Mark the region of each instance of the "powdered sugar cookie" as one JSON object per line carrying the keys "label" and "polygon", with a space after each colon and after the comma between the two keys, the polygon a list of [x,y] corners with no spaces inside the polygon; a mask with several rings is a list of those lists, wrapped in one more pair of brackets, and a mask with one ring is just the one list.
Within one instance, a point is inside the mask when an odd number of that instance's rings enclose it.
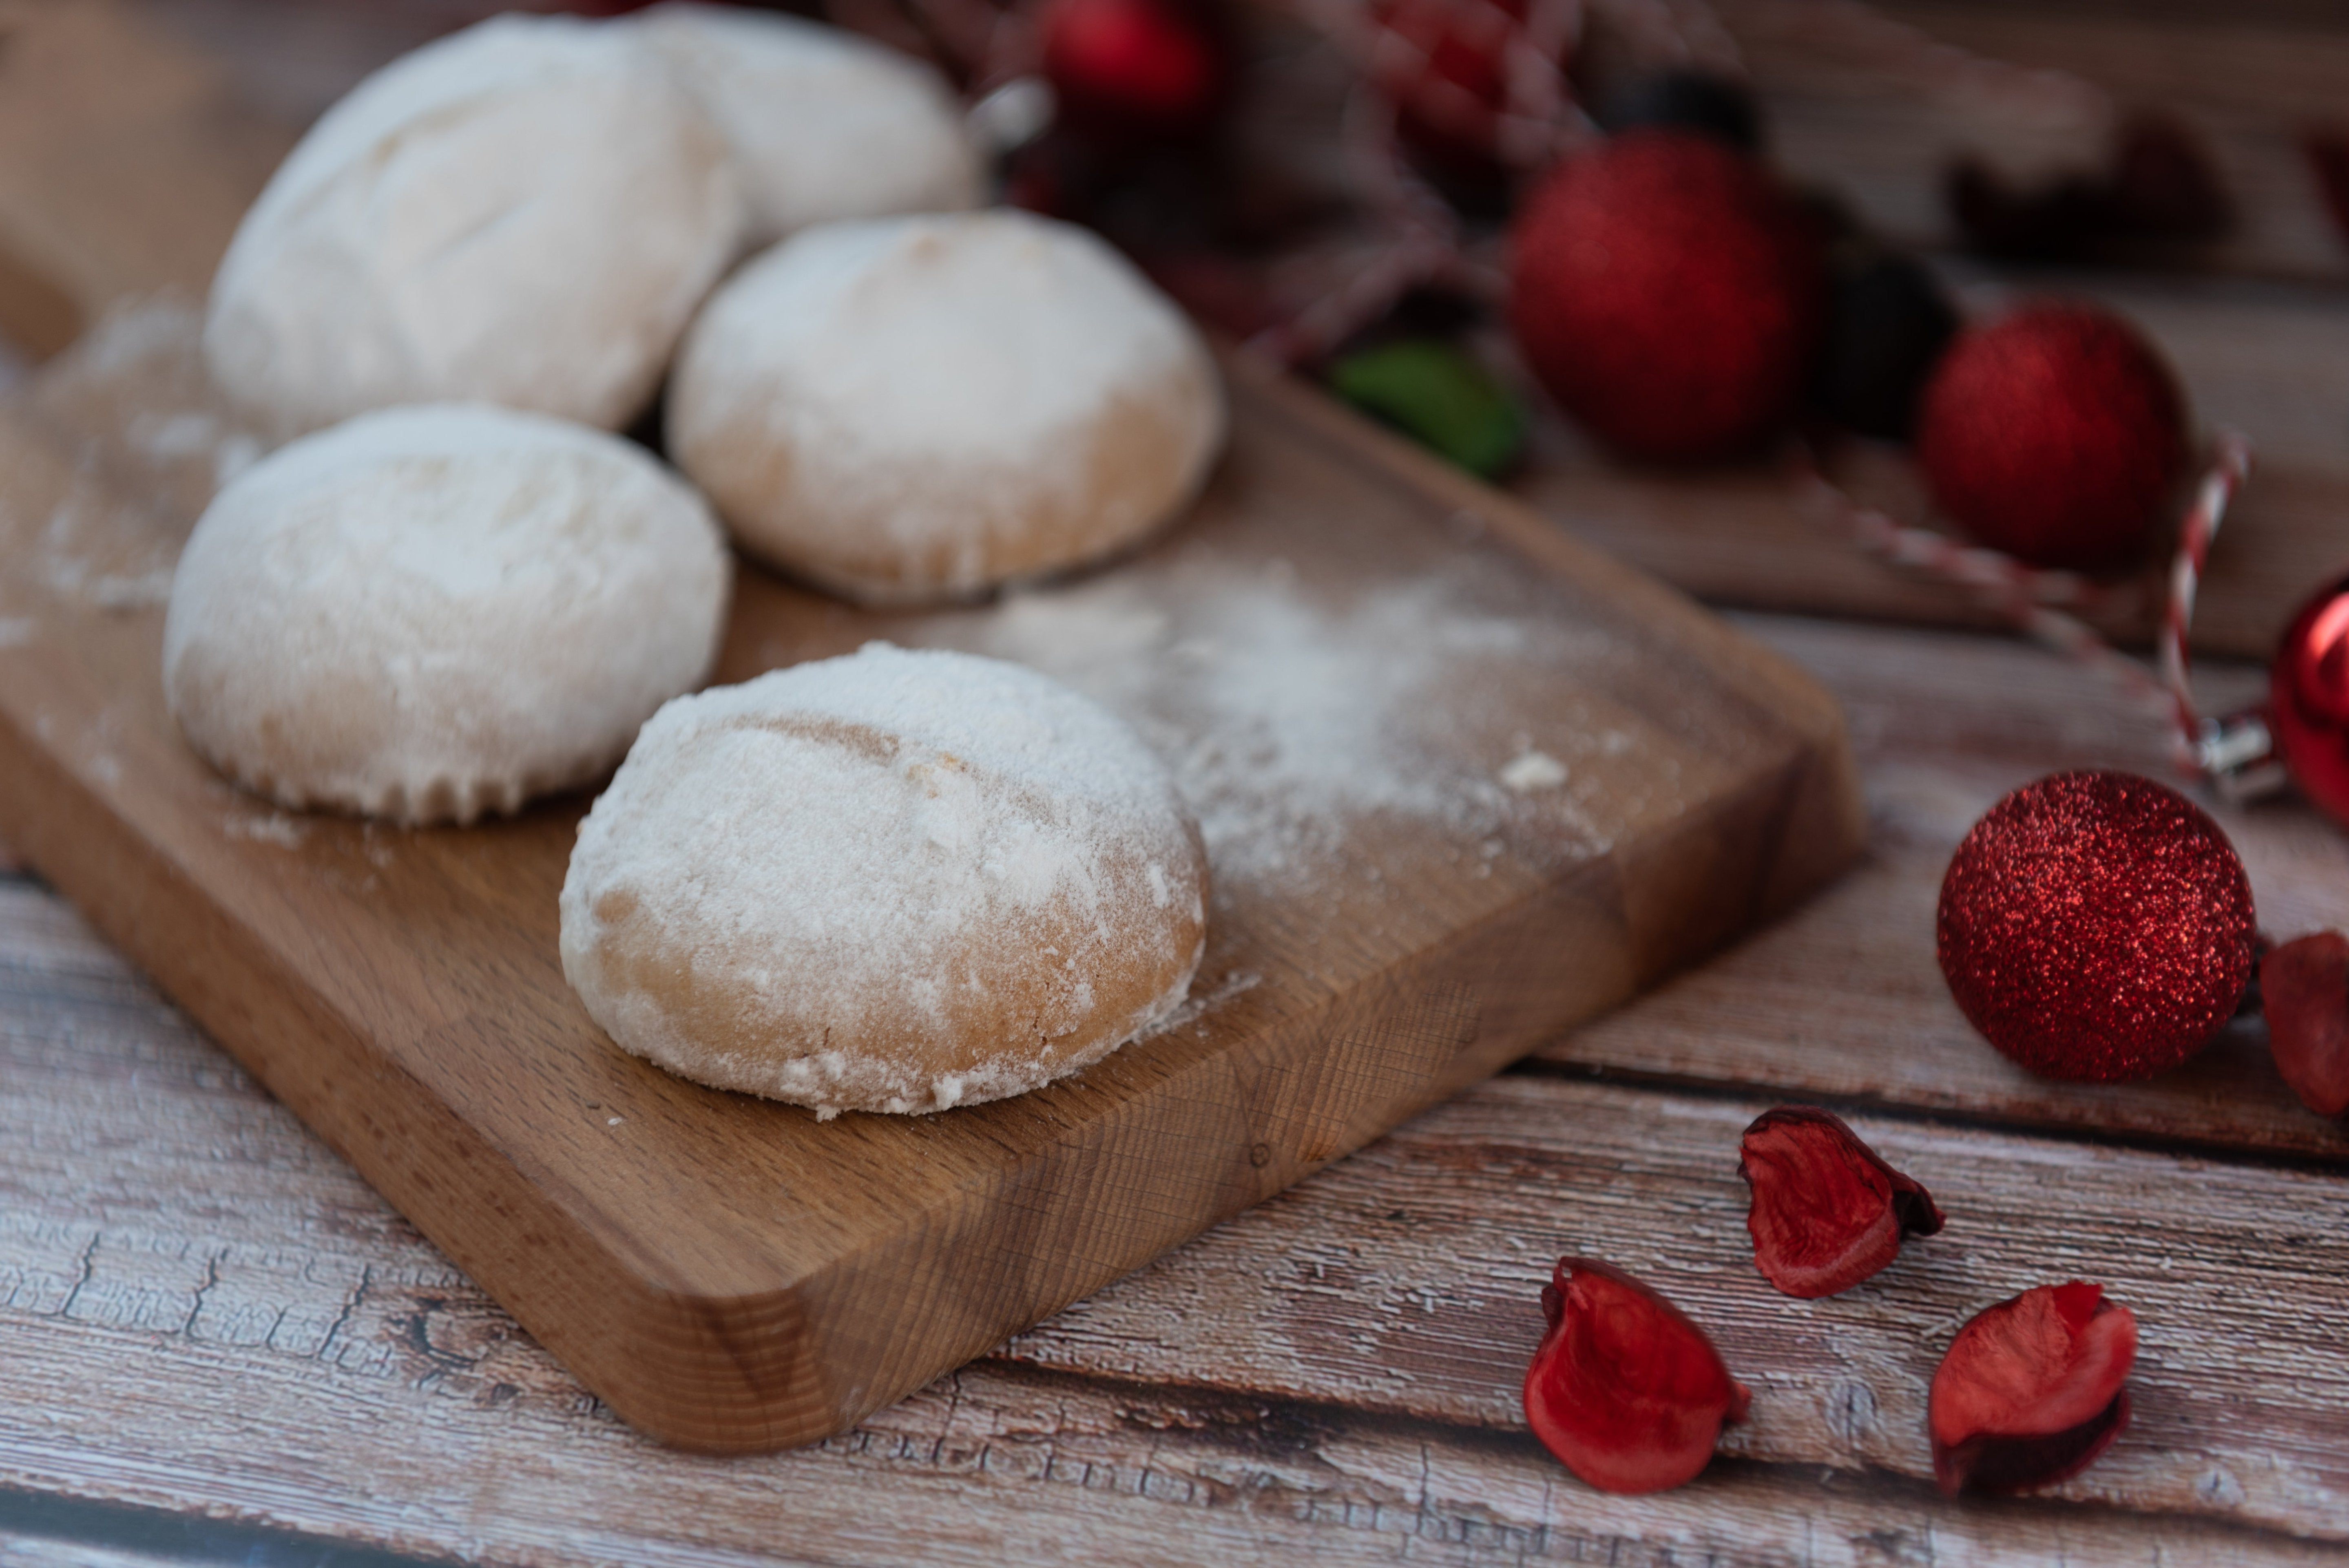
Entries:
{"label": "powdered sugar cookie", "polygon": [[981,164],[947,82],[924,63],[855,34],[787,15],[704,4],[673,3],[654,6],[616,25],[639,30],[725,137],[750,207],[749,245],[761,248],[803,227],[837,219],[971,209],[982,199]]}
{"label": "powdered sugar cookie", "polygon": [[1199,836],[1161,762],[1121,719],[1056,682],[1019,665],[953,652],[907,652],[877,643],[853,655],[799,665],[669,703],[649,723],[581,827],[560,901],[564,972],[593,1016],[623,1047],[688,1078],[816,1108],[925,1113],[1019,1093],[1090,1065],[1178,1006],[1203,953],[1207,869]]}
{"label": "powdered sugar cookie", "polygon": [[689,333],[670,387],[668,447],[752,554],[858,600],[888,603],[957,596],[1097,558],[1129,545],[1182,508],[1198,487],[1222,440],[1226,418],[1220,387],[1204,344],[1182,315],[1105,243],[1077,227],[1009,211],[838,222],[807,230],[754,260],[715,294]]}
{"label": "powdered sugar cookie", "polygon": [[631,444],[578,425],[483,405],[440,405],[386,410],[293,442],[243,471],[219,493],[195,527],[177,569],[165,624],[163,683],[168,704],[193,748],[232,779],[289,807],[331,807],[411,822],[464,820],[592,779],[617,759],[659,705],[705,680],[715,655],[732,573],[720,532],[700,497]]}
{"label": "powdered sugar cookie", "polygon": [[572,18],[506,15],[476,26],[394,61],[332,108],[287,158],[242,222],[213,284],[204,340],[206,361],[225,391],[283,435],[318,428],[375,407],[438,400],[487,400],[614,428],[627,422],[649,398],[688,318],[740,245],[744,209],[722,139],[657,58],[628,33]]}

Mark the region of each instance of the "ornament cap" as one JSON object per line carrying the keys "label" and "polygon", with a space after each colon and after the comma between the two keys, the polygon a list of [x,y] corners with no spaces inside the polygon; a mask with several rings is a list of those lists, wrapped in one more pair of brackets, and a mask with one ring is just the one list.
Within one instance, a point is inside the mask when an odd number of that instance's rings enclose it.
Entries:
{"label": "ornament cap", "polygon": [[2215,718],[2203,717],[2189,744],[2194,766],[2230,805],[2240,805],[2277,795],[2287,787],[2290,779],[2268,719],[2268,711],[2264,705]]}

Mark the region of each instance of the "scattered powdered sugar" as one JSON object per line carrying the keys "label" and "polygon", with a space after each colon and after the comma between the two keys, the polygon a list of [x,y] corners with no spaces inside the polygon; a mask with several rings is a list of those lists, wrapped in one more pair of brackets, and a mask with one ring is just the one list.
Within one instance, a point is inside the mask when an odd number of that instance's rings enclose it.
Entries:
{"label": "scattered powdered sugar", "polygon": [[265,449],[256,437],[234,428],[215,413],[202,410],[188,410],[171,413],[142,412],[133,417],[126,433],[129,440],[148,458],[158,462],[174,462],[194,458],[209,458],[213,487],[223,486],[258,460]]}
{"label": "scattered powdered sugar", "polygon": [[[1015,593],[992,610],[939,622],[925,635],[1043,669],[1120,710],[1166,758],[1202,828],[1217,881],[1290,881],[1330,861],[1366,816],[1394,815],[1432,824],[1464,846],[1489,841],[1535,808],[1520,796],[1541,788],[1541,810],[1587,852],[1604,850],[1605,835],[1564,785],[1567,765],[1519,737],[1528,671],[1554,672],[1606,652],[1603,635],[1541,613],[1500,614],[1469,577],[1450,570],[1346,596],[1314,592],[1284,562],[1242,562],[1204,554],[1173,562],[1145,586],[1112,573],[1062,589]],[[1602,749],[1624,741],[1601,731],[1544,736],[1550,750]]]}
{"label": "scattered powdered sugar", "polygon": [[0,616],[0,649],[27,645],[37,638],[41,624],[33,616]]}
{"label": "scattered powdered sugar", "polygon": [[1527,749],[1519,753],[1502,767],[1497,776],[1504,788],[1519,794],[1557,788],[1566,783],[1569,776],[1567,768],[1556,758],[1542,751]]}
{"label": "scattered powdered sugar", "polygon": [[305,841],[307,829],[304,823],[283,811],[273,811],[264,815],[234,814],[223,819],[223,832],[232,839],[269,843],[289,850],[300,848]]}
{"label": "scattered powdered sugar", "polygon": [[70,491],[53,510],[40,537],[36,561],[40,582],[54,595],[109,611],[128,611],[161,605],[169,601],[174,576],[173,550],[165,540],[132,537],[104,509],[104,503],[86,489]]}
{"label": "scattered powdered sugar", "polygon": [[1262,976],[1253,972],[1234,971],[1205,992],[1194,992],[1156,1023],[1136,1037],[1136,1043],[1156,1038],[1182,1028],[1195,1026],[1228,1002],[1261,984]]}

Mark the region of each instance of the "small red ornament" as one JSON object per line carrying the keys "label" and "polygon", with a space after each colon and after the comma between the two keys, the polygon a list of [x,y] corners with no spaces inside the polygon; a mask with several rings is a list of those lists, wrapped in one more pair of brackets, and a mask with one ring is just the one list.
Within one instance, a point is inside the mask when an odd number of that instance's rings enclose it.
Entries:
{"label": "small red ornament", "polygon": [[2270,1032],[2271,1054],[2280,1072],[2305,1105],[2321,1116],[2338,1117],[2349,1110],[2349,939],[2329,930],[2272,947],[2261,959],[2260,968],[2261,1000]]}
{"label": "small red ornament", "polygon": [[1960,1329],[1935,1374],[1929,1396],[1929,1426],[1936,1479],[1944,1493],[2018,1491],[2056,1483],[2085,1470],[2125,1429],[2130,1414],[2126,1384],[2137,1349],[2137,1325],[2128,1309],[2104,1300],[2102,1285],[2075,1280],[2062,1285],[2037,1287],[1984,1310]]}
{"label": "small red ornament", "polygon": [[1565,7],[1549,7],[1561,15],[1538,18],[1545,26],[1528,28],[1528,0],[1375,0],[1369,15],[1373,30],[1366,70],[1373,85],[1397,106],[1397,131],[1412,152],[1448,172],[1472,177],[1495,173],[1506,160],[1500,129],[1516,85],[1521,97],[1535,98],[1512,80],[1514,72],[1548,72],[1550,96],[1563,95],[1568,41]]}
{"label": "small red ornament", "polygon": [[1061,116],[1066,122],[1095,134],[1120,138],[1179,139],[1205,129],[1224,92],[1226,73],[1216,38],[1201,12],[1179,0],[1050,0],[1040,23],[1044,76],[1054,89]]}
{"label": "small red ornament", "polygon": [[1516,339],[1534,372],[1567,411],[1610,445],[1637,457],[1676,460],[1720,456],[1754,442],[1789,417],[1803,388],[1823,318],[1824,273],[1816,237],[1788,198],[1754,161],[1706,135],[1679,129],[1635,129],[1558,163],[1532,194],[1516,228],[1510,315]]}
{"label": "small red ornament", "polygon": [[1822,1298],[1847,1290],[1889,1264],[1908,1235],[1929,1236],[1942,1229],[1944,1219],[1923,1185],[1894,1169],[1838,1118],[1816,1106],[1784,1106],[1766,1112],[1748,1127],[1741,1141],[1741,1172],[1752,1190],[1748,1222],[1757,1268],[1780,1292],[1799,1298]]}
{"label": "small red ornament", "polygon": [[1980,542],[2042,568],[2094,569],[2116,565],[2143,551],[2187,459],[2187,424],[2183,395],[2159,354],[2129,323],[2096,306],[2050,304],[2023,308],[1993,325],[1964,330],[1945,353],[1922,394],[1916,433],[1917,457],[1941,508]]}
{"label": "small red ornament", "polygon": [[2144,1078],[2172,1068],[2199,1050],[2235,1011],[2251,976],[2255,923],[2251,890],[2239,857],[2217,823],[2184,795],[2148,779],[2112,770],[2051,775],[2006,796],[1974,825],[1954,853],[1941,888],[1938,919],[1939,961],[1954,997],[1969,1020],[2003,1054],[2043,1077],[2109,1083]]}
{"label": "small red ornament", "polygon": [[2315,804],[2336,820],[2349,825],[2349,576],[2330,584],[2303,605],[2287,629],[2271,666],[2269,726],[2277,748],[2291,777]]}
{"label": "small red ornament", "polygon": [[1705,1334],[1661,1295],[1621,1271],[1593,1259],[1561,1257],[1540,1296],[1549,1326],[1526,1374],[1523,1399],[1529,1425],[1549,1451],[1584,1481],[1604,1491],[1635,1494],[1669,1489],[1692,1479],[1710,1460],[1723,1425],[1744,1419],[1751,1395],[1733,1379]]}

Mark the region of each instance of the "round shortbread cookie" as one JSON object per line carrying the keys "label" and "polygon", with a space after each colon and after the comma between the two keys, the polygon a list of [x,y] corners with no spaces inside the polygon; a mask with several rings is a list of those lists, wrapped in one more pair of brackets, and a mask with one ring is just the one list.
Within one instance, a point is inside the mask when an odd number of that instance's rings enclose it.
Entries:
{"label": "round shortbread cookie", "polygon": [[689,332],[670,387],[668,449],[709,494],[745,549],[775,565],[863,602],[885,603],[956,597],[1104,556],[1134,542],[1181,509],[1198,488],[1223,439],[1226,409],[1213,363],[1194,327],[1129,263],[1087,231],[1020,212],[1002,211],[838,222],[806,230],[751,262],[716,293]]}
{"label": "round shortbread cookie", "polygon": [[1204,950],[1207,872],[1201,838],[1163,765],[1127,725],[1089,699],[1030,669],[974,655],[871,645],[856,655],[799,665],[672,702],[652,719],[582,825],[560,900],[564,972],[591,1015],[625,1048],[698,1082],[836,1111],[928,1112],[1019,1094],[1087,1066],[1143,1032],[1181,1003]]}
{"label": "round shortbread cookie", "polygon": [[728,141],[750,210],[749,245],[758,249],[812,223],[895,213],[956,211],[978,206],[982,197],[982,164],[947,82],[928,65],[851,32],[786,15],[673,0],[616,24],[640,30]]}
{"label": "round shortbread cookie", "polygon": [[204,338],[206,361],[224,390],[282,435],[316,428],[376,407],[443,400],[486,400],[617,428],[647,402],[695,306],[739,250],[744,207],[722,137],[634,34],[572,18],[505,15],[481,24],[393,61],[334,106],[285,160],[240,225],[213,284]]}
{"label": "round shortbread cookie", "polygon": [[380,411],[291,443],[239,474],[201,517],[180,561],[165,622],[163,682],[167,703],[193,748],[230,778],[291,808],[328,807],[410,822],[469,821],[485,811],[512,811],[530,797],[589,782],[614,763],[660,705],[704,681],[716,657],[732,570],[717,522],[697,493],[628,442],[578,425],[486,405],[435,405]]}

